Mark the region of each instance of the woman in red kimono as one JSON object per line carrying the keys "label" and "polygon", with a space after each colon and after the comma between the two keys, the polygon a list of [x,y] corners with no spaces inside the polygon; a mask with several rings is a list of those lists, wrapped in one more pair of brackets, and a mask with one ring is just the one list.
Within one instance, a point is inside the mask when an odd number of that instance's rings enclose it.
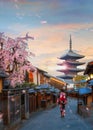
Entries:
{"label": "woman in red kimono", "polygon": [[66,94],[63,89],[62,89],[59,96],[57,100],[57,103],[59,104],[61,116],[62,117],[66,116],[65,115],[65,106],[67,102],[67,99]]}

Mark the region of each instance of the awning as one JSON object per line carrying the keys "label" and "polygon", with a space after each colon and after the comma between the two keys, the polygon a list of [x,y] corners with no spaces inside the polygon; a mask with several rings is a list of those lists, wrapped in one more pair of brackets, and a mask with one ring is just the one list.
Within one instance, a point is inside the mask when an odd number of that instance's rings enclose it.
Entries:
{"label": "awning", "polygon": [[80,88],[79,91],[79,95],[81,95],[88,94],[92,92],[91,88],[85,87],[87,88]]}
{"label": "awning", "polygon": [[91,80],[87,83],[90,83],[87,85],[92,86],[93,86],[93,80]]}

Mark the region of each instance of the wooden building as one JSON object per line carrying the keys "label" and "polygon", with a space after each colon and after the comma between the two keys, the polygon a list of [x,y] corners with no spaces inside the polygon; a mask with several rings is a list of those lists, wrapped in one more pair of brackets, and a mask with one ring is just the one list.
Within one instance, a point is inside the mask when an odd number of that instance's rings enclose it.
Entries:
{"label": "wooden building", "polygon": [[84,75],[88,75],[88,77],[87,81],[89,86],[91,87],[92,91],[91,95],[90,96],[91,99],[89,101],[92,99],[92,105],[93,103],[93,61],[92,61],[88,63],[85,70]]}
{"label": "wooden building", "polygon": [[47,72],[41,69],[37,68],[36,69],[35,71],[30,71],[29,74],[29,82],[33,82],[34,84],[39,85],[46,83],[48,83],[50,81],[50,77],[51,77]]}
{"label": "wooden building", "polygon": [[56,88],[61,89],[62,89],[64,86],[66,90],[67,88],[66,87],[67,85],[65,81],[61,79],[55,77],[51,77],[50,80],[50,84]]}

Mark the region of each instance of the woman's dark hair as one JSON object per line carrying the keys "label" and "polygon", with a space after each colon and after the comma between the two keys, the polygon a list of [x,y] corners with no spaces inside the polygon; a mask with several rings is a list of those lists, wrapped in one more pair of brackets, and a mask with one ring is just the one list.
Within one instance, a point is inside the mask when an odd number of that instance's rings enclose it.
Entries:
{"label": "woman's dark hair", "polygon": [[64,89],[61,89],[61,92],[64,92]]}
{"label": "woman's dark hair", "polygon": [[60,98],[60,94],[58,94],[58,98]]}

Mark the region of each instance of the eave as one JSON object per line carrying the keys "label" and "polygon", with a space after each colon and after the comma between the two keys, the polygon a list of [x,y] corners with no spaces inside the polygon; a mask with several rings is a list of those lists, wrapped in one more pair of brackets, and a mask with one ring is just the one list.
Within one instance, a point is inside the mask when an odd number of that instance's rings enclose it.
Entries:
{"label": "eave", "polygon": [[65,60],[70,59],[80,59],[85,57],[85,56],[78,54],[70,50],[71,51],[67,51],[69,52],[67,53],[63,56],[58,59],[61,59]]}
{"label": "eave", "polygon": [[66,73],[69,72],[69,73],[72,72],[81,72],[85,70],[83,69],[73,69],[75,68],[72,69],[68,68],[70,69],[58,70],[57,71]]}
{"label": "eave", "polygon": [[60,63],[56,64],[62,66],[67,64],[68,65],[78,66],[81,65],[85,64],[85,62],[71,61],[65,61],[62,63]]}

